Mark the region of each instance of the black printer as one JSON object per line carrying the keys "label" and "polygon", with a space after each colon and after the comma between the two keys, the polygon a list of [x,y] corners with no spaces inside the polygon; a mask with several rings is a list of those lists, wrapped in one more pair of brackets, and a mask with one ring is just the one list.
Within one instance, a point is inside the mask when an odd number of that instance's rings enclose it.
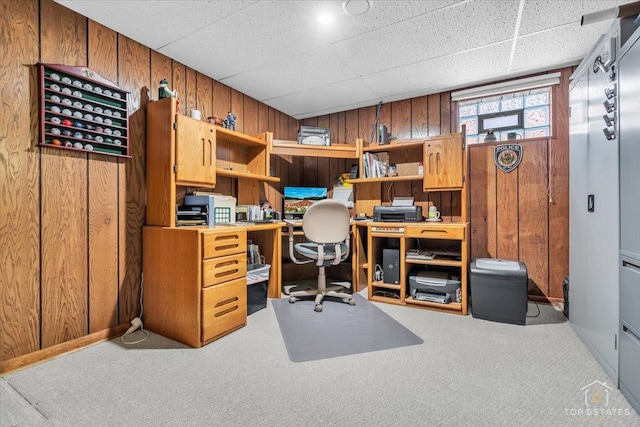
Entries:
{"label": "black printer", "polygon": [[373,222],[418,222],[423,220],[422,213],[422,206],[375,206],[373,213]]}

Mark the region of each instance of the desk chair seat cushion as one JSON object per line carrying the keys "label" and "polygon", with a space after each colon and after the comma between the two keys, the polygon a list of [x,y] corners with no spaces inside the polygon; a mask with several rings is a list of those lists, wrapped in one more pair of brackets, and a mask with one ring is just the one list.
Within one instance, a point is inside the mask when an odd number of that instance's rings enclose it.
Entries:
{"label": "desk chair seat cushion", "polygon": [[[318,243],[306,242],[304,243],[298,243],[294,245],[296,251],[307,258],[318,260]],[[323,259],[327,261],[325,266],[329,266],[332,260],[336,259],[335,244],[323,244],[324,249]],[[341,258],[343,258],[347,255],[349,248],[344,242],[339,244]]]}

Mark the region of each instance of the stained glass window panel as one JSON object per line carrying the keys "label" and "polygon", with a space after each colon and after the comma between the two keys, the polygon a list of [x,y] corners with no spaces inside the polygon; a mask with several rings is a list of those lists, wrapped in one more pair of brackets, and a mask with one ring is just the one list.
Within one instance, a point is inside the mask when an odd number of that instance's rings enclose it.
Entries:
{"label": "stained glass window panel", "polygon": [[549,97],[550,97],[548,89],[543,92],[532,93],[532,94],[525,96],[524,108],[527,108],[542,105],[549,105],[550,101]]}
{"label": "stained glass window panel", "polygon": [[462,117],[477,116],[478,106],[477,102],[472,104],[462,105],[461,105],[459,109],[459,117]]}
{"label": "stained glass window panel", "polygon": [[525,129],[525,138],[536,138],[545,137],[549,136],[549,127],[543,127],[539,128]]}
{"label": "stained glass window panel", "polygon": [[476,144],[480,141],[478,141],[478,136],[467,136],[465,140],[467,144]]}
{"label": "stained glass window panel", "polygon": [[501,111],[509,111],[513,110],[522,109],[523,107],[523,98],[522,96],[518,96],[516,97],[511,97],[505,98],[501,100]]}
{"label": "stained glass window panel", "polygon": [[524,128],[530,128],[543,126],[547,126],[550,124],[549,117],[549,109],[548,105],[543,107],[539,107],[527,109],[524,110]]}
{"label": "stained glass window panel", "polygon": [[499,112],[500,110],[500,102],[499,100],[495,100],[493,101],[487,102],[483,102],[479,104],[479,110],[478,114],[480,115]]}
{"label": "stained glass window panel", "polygon": [[478,121],[477,117],[472,117],[474,118],[461,119],[460,124],[461,125],[466,125],[466,131],[467,135],[474,135],[478,133]]}

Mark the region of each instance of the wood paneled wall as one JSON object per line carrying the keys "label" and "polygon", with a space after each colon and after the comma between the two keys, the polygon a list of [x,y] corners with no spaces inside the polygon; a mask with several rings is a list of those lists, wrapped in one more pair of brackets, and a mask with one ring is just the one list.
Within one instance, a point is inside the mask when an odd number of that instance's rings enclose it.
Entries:
{"label": "wood paneled wall", "polygon": [[[179,91],[179,111],[186,114],[192,107],[201,110],[204,117],[212,115],[225,116],[230,110],[238,116],[237,129],[249,133],[272,131],[277,139],[294,139],[298,125],[296,120],[202,74],[49,0],[0,0],[0,89],[3,103],[0,118],[0,258],[3,264],[0,279],[0,373],[110,336],[127,327],[131,319],[139,314],[142,273],[142,227],[145,221],[145,103],[156,97],[160,79],[167,78],[171,87]],[[125,159],[38,146],[38,84],[36,66],[38,62],[87,66],[129,92],[130,159]],[[217,190],[227,194],[234,191],[234,182],[222,177]]]}

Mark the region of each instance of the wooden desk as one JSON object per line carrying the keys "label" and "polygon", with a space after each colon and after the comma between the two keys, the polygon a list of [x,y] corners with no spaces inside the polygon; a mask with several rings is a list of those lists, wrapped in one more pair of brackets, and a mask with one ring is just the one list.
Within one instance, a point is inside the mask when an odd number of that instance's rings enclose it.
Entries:
{"label": "wooden desk", "polygon": [[[427,308],[466,315],[468,308],[467,293],[468,283],[469,247],[468,243],[469,223],[452,221],[432,222],[410,222],[398,223],[365,221],[358,224],[360,240],[364,240],[366,233],[367,251],[360,250],[361,264],[360,268],[366,278],[368,289],[368,298],[373,301]],[[444,269],[460,277],[461,287],[461,300],[445,304],[417,300],[411,297],[408,291],[408,276],[412,267],[428,266],[432,270]],[[399,248],[400,280],[398,284],[372,280],[376,265],[382,265],[382,251],[388,247]],[[406,250],[419,247],[437,252],[455,254],[455,256],[437,256],[431,260],[406,259]]]}
{"label": "wooden desk", "polygon": [[191,346],[200,347],[245,325],[247,313],[246,295],[247,289],[246,268],[247,239],[259,244],[266,263],[271,264],[267,295],[272,298],[280,298],[281,278],[281,255],[280,237],[281,225],[277,223],[250,225],[230,225],[182,227],[169,227],[147,226],[143,227],[143,265],[144,279],[143,288],[144,324],[147,329]]}

